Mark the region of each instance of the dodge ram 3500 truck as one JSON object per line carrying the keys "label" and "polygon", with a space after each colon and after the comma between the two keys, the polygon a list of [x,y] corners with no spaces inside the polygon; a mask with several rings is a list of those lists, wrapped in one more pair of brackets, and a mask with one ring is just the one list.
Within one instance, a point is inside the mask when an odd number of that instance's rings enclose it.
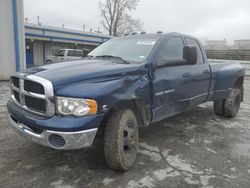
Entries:
{"label": "dodge ram 3500 truck", "polygon": [[126,171],[132,167],[136,159],[138,144],[138,127],[146,126],[174,115],[208,101],[214,101],[214,110],[215,114],[227,117],[235,117],[238,112],[243,96],[243,85],[245,70],[240,64],[216,64],[208,63],[205,52],[199,40],[192,37],[176,33],[166,34],[146,34],[126,36],[112,39],[104,43],[89,53],[85,59],[72,62],[66,62],[28,69],[18,73],[11,77],[11,98],[7,104],[10,123],[21,135],[39,144],[56,149],[67,150],[76,149],[91,146],[98,131],[102,129],[105,159],[112,170]]}

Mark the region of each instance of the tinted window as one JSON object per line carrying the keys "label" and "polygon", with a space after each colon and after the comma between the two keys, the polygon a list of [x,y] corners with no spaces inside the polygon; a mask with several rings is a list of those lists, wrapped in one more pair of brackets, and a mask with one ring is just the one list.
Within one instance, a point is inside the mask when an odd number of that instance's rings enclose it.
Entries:
{"label": "tinted window", "polygon": [[197,62],[200,64],[204,63],[202,54],[201,49],[197,41],[193,39],[189,38],[185,38],[186,42],[188,45],[192,45],[197,47],[197,51],[198,55]]}
{"label": "tinted window", "polygon": [[75,57],[82,57],[83,56],[83,52],[81,51],[75,51],[74,54]]}
{"label": "tinted window", "polygon": [[159,55],[159,59],[163,61],[178,60],[184,59],[183,58],[183,51],[184,45],[182,39],[179,37],[172,37],[166,41],[164,45],[161,49]]}
{"label": "tinted window", "polygon": [[63,50],[59,51],[56,55],[57,56],[62,56],[60,57],[64,56],[65,50]]}
{"label": "tinted window", "polygon": [[74,50],[69,50],[67,54],[67,56],[74,56]]}
{"label": "tinted window", "polygon": [[82,57],[83,54],[82,51],[70,50],[69,50],[67,55],[73,57]]}

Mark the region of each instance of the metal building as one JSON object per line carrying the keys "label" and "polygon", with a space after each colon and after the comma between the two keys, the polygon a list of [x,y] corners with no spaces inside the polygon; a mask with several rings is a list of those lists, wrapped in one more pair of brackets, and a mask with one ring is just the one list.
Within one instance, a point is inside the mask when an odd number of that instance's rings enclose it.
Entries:
{"label": "metal building", "polygon": [[234,40],[234,49],[249,50],[250,50],[250,39],[247,39],[243,40]]}
{"label": "metal building", "polygon": [[54,55],[59,50],[63,48],[77,49],[81,49],[86,51],[90,51],[102,43],[111,38],[106,35],[95,33],[91,33],[61,28],[52,27],[40,25],[25,23],[25,27],[26,49],[26,62],[28,66],[37,65],[41,65],[44,63],[46,56]]}
{"label": "metal building", "polygon": [[25,48],[24,29],[23,4],[23,0],[0,0],[0,80],[5,80],[9,79],[9,76],[22,69],[26,67],[25,58]]}
{"label": "metal building", "polygon": [[204,47],[209,50],[223,50],[228,49],[227,42],[226,40],[208,40],[207,42],[206,40]]}

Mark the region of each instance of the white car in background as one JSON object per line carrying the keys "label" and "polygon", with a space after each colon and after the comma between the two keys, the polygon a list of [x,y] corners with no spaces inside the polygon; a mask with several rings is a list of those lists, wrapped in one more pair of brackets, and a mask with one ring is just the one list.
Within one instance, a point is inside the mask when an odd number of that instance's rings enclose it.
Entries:
{"label": "white car in background", "polygon": [[84,55],[83,51],[78,49],[62,49],[58,51],[55,56],[50,56],[46,57],[45,64],[49,64],[59,62],[69,61],[82,59]]}

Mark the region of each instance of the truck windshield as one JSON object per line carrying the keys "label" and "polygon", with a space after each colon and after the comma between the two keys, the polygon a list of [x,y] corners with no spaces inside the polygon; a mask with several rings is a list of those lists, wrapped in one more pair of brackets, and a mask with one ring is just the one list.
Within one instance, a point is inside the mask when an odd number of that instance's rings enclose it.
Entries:
{"label": "truck windshield", "polygon": [[88,54],[89,57],[118,57],[130,63],[143,63],[147,58],[158,40],[159,40],[160,36],[141,36],[141,35],[138,37],[134,36],[130,37],[124,37],[111,39],[98,47]]}

